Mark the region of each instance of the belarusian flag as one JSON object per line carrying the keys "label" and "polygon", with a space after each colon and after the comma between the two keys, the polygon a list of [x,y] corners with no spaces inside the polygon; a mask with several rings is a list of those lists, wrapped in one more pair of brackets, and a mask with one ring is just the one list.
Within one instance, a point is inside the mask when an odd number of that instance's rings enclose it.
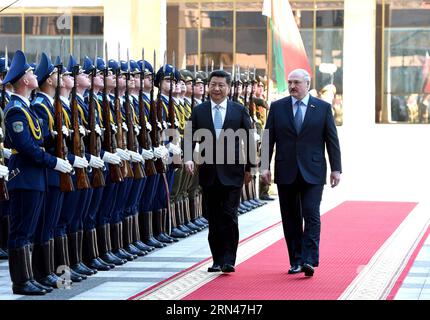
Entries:
{"label": "belarusian flag", "polygon": [[275,77],[277,84],[277,88],[278,92],[282,92],[288,89],[287,83],[288,75],[292,70],[299,68],[306,69],[311,75],[311,70],[301,36],[299,31],[290,5],[288,0],[264,0],[263,5],[263,10],[262,14],[268,17],[272,35],[272,47],[274,60],[272,62],[272,68],[275,72]]}

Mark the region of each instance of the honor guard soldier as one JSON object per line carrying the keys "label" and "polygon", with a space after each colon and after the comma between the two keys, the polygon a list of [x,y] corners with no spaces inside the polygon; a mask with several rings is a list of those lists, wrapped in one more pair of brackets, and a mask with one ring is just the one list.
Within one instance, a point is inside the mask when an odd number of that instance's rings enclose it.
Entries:
{"label": "honor guard soldier", "polygon": [[[4,148],[3,143],[5,137],[4,116],[3,110],[10,101],[10,95],[12,88],[10,84],[1,86],[0,97],[0,130],[1,128],[0,137],[0,177],[6,186],[5,180],[8,175],[7,160],[10,156],[10,149]],[[0,260],[8,260],[7,248],[7,244],[9,229],[9,201],[5,199],[0,202]],[[0,57],[0,85],[8,70],[7,65],[10,65],[8,60],[8,64],[5,57]],[[4,192],[8,193],[6,187]]]}
{"label": "honor guard soldier", "polygon": [[[143,192],[140,204],[140,214],[139,218],[140,226],[140,231],[142,236],[142,240],[146,245],[161,249],[165,244],[159,241],[154,237],[153,224],[155,212],[156,201],[158,201],[159,194],[157,194],[159,186],[163,181],[162,174],[156,173],[153,175],[148,177]],[[141,60],[137,61],[140,71],[144,72],[143,91],[147,121],[148,130],[151,135],[153,130],[161,130],[161,123],[157,119],[157,107],[156,102],[154,99],[154,71],[152,66],[147,60]],[[164,147],[159,147],[155,146],[153,150],[146,150],[146,160],[154,159],[163,157],[164,150],[167,151]],[[155,119],[151,118],[151,112],[155,115]],[[154,124],[150,121],[155,120]],[[151,141],[151,147],[153,142]],[[142,155],[144,153],[142,149]]]}
{"label": "honor guard soldier", "polygon": [[[169,164],[164,177],[159,181],[153,211],[153,224],[155,237],[159,242],[170,243],[176,241],[168,235],[171,224],[170,210],[168,210],[168,206],[170,206],[170,201],[168,196],[172,191],[174,179],[174,174],[175,170],[173,164]],[[176,123],[171,123],[167,124],[170,113],[173,109],[169,110],[170,103],[174,103],[170,99],[174,98],[169,96],[176,84],[180,79],[180,73],[171,65],[167,64],[159,69],[155,77],[155,86],[158,87],[161,93],[160,98],[157,102],[159,109],[161,106],[161,117],[163,130],[174,127]],[[168,141],[162,141],[162,145],[168,148],[170,156],[175,155],[180,155],[181,151],[180,146]]]}
{"label": "honor guard soldier", "polygon": [[[115,201],[116,193],[118,187],[118,183],[112,181],[109,169],[119,165],[122,161],[117,154],[109,152],[103,146],[102,151],[103,154],[102,159],[106,163],[105,180],[105,185],[103,189],[102,201],[99,206],[97,214],[97,231],[98,245],[100,256],[104,261],[117,265],[121,265],[127,262],[126,256],[119,257],[112,252],[111,229],[110,223]],[[99,103],[101,104],[100,111],[100,125],[104,133],[110,127],[112,133],[111,138],[116,134],[116,124],[113,115],[110,98],[108,93],[115,88],[115,82],[112,71],[101,57],[97,57],[97,76],[103,80],[103,86],[97,94]],[[107,109],[108,124],[105,120],[105,109]],[[112,143],[109,147],[113,148]],[[110,150],[115,152],[115,149]]]}
{"label": "honor guard soldier", "polygon": [[[102,134],[100,124],[101,114],[99,115],[101,108],[97,106],[98,100],[95,93],[103,88],[103,79],[95,76],[96,72],[96,67],[88,56],[84,57],[83,71],[88,80],[92,77],[91,81],[88,81],[89,85],[84,94],[84,101],[78,100],[80,108],[84,111],[81,115],[84,119],[83,123],[85,127],[86,134],[84,138],[85,149],[87,153],[87,157],[89,156],[92,169],[88,174],[89,180],[93,183],[90,191],[91,195],[89,201],[87,209],[83,214],[82,219],[82,224],[84,233],[83,252],[83,260],[88,267],[102,271],[106,271],[114,268],[116,262],[111,259],[104,260],[100,255],[98,248],[98,241],[96,229],[96,220],[98,211],[102,200],[103,192],[103,187],[100,182],[94,185],[94,179],[98,173],[104,177],[102,172],[96,172],[104,167],[103,162],[99,156],[103,156],[103,150],[97,151],[97,145],[100,145],[100,139]],[[93,147],[91,143],[91,134],[95,134],[95,144]]]}
{"label": "honor guard soldier", "polygon": [[43,149],[44,141],[43,132],[36,113],[30,109],[30,103],[28,99],[32,91],[38,87],[37,79],[28,63],[23,52],[18,49],[13,58],[10,69],[4,79],[4,83],[11,83],[14,89],[11,99],[5,110],[6,144],[13,149],[8,168],[13,169],[19,168],[20,174],[8,183],[8,187],[10,194],[10,209],[13,214],[10,217],[9,254],[9,267],[11,278],[13,284],[12,289],[14,293],[28,295],[42,295],[53,289],[44,286],[36,281],[33,276],[33,269],[31,263],[31,247],[33,243],[36,229],[44,204],[47,183],[46,178],[46,168],[54,169],[59,172],[68,173],[72,172],[72,167],[68,161],[51,155]]}
{"label": "honor guard soldier", "polygon": [[[137,149],[142,158],[143,168],[145,173],[145,177],[139,180],[135,180],[132,194],[130,194],[129,201],[126,207],[126,214],[130,220],[128,224],[131,229],[130,236],[131,244],[143,252],[153,251],[155,247],[147,245],[141,241],[141,237],[140,226],[142,223],[139,218],[141,202],[145,192],[152,193],[152,189],[147,187],[147,184],[150,183],[150,177],[156,175],[154,165],[152,162],[153,170],[149,171],[147,168],[150,164],[146,162],[151,162],[154,156],[152,150],[148,150],[151,146],[149,135],[150,126],[149,121],[149,104],[145,98],[145,73],[136,61],[130,60],[131,81],[129,85],[130,94],[131,98],[133,125],[135,129],[135,133]],[[141,135],[145,135],[146,145],[140,138]],[[142,115],[139,113],[143,111]]]}
{"label": "honor guard soldier", "polygon": [[[60,189],[60,176],[58,171],[47,168],[47,191],[45,195],[45,208],[44,213],[39,220],[37,227],[32,261],[35,279],[40,283],[49,287],[58,288],[62,280],[55,274],[53,269],[54,263],[54,230],[58,221],[62,206],[64,194]],[[56,154],[55,142],[58,134],[55,130],[55,113],[54,100],[57,84],[57,77],[60,76],[57,69],[46,54],[42,53],[40,62],[35,71],[37,78],[39,89],[31,105],[32,110],[38,115],[44,141],[44,149],[52,155]],[[75,166],[85,167],[89,164],[85,159],[71,155],[67,158]],[[63,127],[63,133],[68,129]]]}
{"label": "honor guard soldier", "polygon": [[[256,126],[257,132],[261,137],[261,129],[265,127],[269,106],[264,95],[267,84],[267,78],[257,75],[256,78],[257,81],[255,91],[255,95],[254,100],[256,108],[256,113],[257,121]],[[269,192],[270,184],[266,183],[265,180],[260,177],[259,182],[259,199],[267,201],[272,201],[275,199],[272,197],[270,197]]]}

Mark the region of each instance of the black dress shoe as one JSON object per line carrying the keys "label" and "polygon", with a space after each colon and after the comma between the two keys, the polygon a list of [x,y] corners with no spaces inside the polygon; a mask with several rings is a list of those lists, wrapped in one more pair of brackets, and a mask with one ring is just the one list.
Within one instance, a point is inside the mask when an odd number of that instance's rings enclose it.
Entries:
{"label": "black dress shoe", "polygon": [[221,272],[221,270],[222,270],[220,265],[214,264],[213,263],[212,267],[209,267],[207,271],[210,272]]}
{"label": "black dress shoe", "polygon": [[229,264],[224,264],[222,268],[222,272],[227,273],[235,272],[235,269],[233,265]]}
{"label": "black dress shoe", "polygon": [[302,267],[299,265],[293,265],[293,267],[292,265],[288,271],[288,274],[296,274],[302,272]]}
{"label": "black dress shoe", "polygon": [[305,276],[310,277],[312,277],[314,273],[314,267],[312,265],[308,264],[304,263],[306,264],[303,264],[302,270],[305,274]]}
{"label": "black dress shoe", "polygon": [[273,201],[276,199],[272,197],[271,197],[268,195],[264,195],[260,197],[261,200],[268,201]]}

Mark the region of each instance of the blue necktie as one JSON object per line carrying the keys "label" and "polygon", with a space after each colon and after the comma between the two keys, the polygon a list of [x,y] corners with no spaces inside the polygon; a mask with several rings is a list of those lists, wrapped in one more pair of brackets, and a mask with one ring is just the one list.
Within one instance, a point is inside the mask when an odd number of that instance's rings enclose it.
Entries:
{"label": "blue necktie", "polygon": [[295,104],[297,108],[296,113],[294,117],[294,122],[297,134],[298,132],[299,134],[302,124],[303,120],[302,117],[302,113],[300,105],[301,105],[301,101],[299,100],[295,102]]}
{"label": "blue necktie", "polygon": [[217,104],[215,107],[214,124],[214,126],[216,134],[217,139],[218,139],[223,125],[222,121],[222,117],[219,104],[218,106]]}

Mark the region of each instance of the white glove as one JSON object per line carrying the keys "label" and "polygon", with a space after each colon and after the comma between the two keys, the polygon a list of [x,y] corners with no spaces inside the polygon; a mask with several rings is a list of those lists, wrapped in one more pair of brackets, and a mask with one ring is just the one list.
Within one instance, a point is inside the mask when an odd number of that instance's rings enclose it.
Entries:
{"label": "white glove", "polygon": [[82,136],[85,136],[86,134],[86,130],[83,126],[79,126],[79,131]]}
{"label": "white glove", "polygon": [[174,124],[176,125],[174,126],[178,128],[179,126],[179,122],[176,118]]}
{"label": "white glove", "polygon": [[144,160],[140,154],[136,152],[129,150],[126,151],[130,154],[131,158],[131,161],[134,162],[144,162]]}
{"label": "white glove", "polygon": [[9,159],[12,154],[11,149],[7,148],[3,148],[3,150],[4,158]]}
{"label": "white glove", "polygon": [[100,137],[102,134],[101,129],[99,125],[97,123],[95,126],[95,131]]}
{"label": "white glove", "polygon": [[124,122],[123,121],[122,126],[123,130],[127,132],[128,132],[128,128],[126,123]]}
{"label": "white glove", "polygon": [[157,126],[159,129],[160,130],[164,129],[163,128],[161,123],[157,121]]}
{"label": "white glove", "polygon": [[54,169],[55,170],[59,171],[63,173],[68,173],[72,172],[73,169],[70,163],[66,160],[59,158],[57,158],[57,162]]}
{"label": "white glove", "polygon": [[78,168],[85,168],[89,166],[89,165],[88,161],[84,158],[83,157],[75,156],[75,161],[74,159],[73,167]]}
{"label": "white glove", "polygon": [[103,156],[102,160],[107,163],[114,164],[116,165],[121,163],[121,158],[115,154],[108,152],[105,151]]}
{"label": "white glove", "polygon": [[149,160],[154,158],[154,154],[151,150],[143,149],[142,150],[141,154],[144,160]]}
{"label": "white glove", "polygon": [[132,159],[131,158],[129,154],[124,150],[119,148],[117,148],[116,151],[116,155],[120,157],[121,161],[122,160],[128,161]]}
{"label": "white glove", "polygon": [[62,127],[62,131],[63,135],[67,136],[68,137],[70,133],[68,128],[64,125]]}
{"label": "white glove", "polygon": [[134,125],[134,130],[136,135],[139,135],[141,127],[137,125]]}
{"label": "white glove", "polygon": [[170,152],[174,155],[180,155],[182,152],[180,147],[179,146],[172,143],[171,142],[168,146],[168,148],[169,152]]}
{"label": "white glove", "polygon": [[164,158],[168,158],[169,156],[169,151],[164,145],[162,146],[161,147],[163,152],[163,156]]}
{"label": "white glove", "polygon": [[163,121],[163,123],[162,124],[164,129],[168,128],[168,126],[166,122],[167,121]]}
{"label": "white glove", "polygon": [[154,148],[154,156],[157,158],[163,158],[165,155],[165,153],[163,149],[163,146],[159,146],[159,147]]}
{"label": "white glove", "polygon": [[117,133],[117,126],[115,124],[111,124],[111,128],[113,133]]}
{"label": "white glove", "polygon": [[148,122],[146,122],[146,127],[148,131],[151,131],[152,129],[152,127],[150,123]]}
{"label": "white glove", "polygon": [[256,142],[260,141],[261,139],[260,135],[258,133],[254,132],[254,138]]}
{"label": "white glove", "polygon": [[94,168],[98,168],[99,169],[104,167],[104,163],[102,159],[99,157],[98,157],[91,155],[90,162],[89,160],[89,165]]}
{"label": "white glove", "polygon": [[7,166],[1,165],[0,166],[0,178],[4,178],[7,182],[8,181],[9,171]]}

